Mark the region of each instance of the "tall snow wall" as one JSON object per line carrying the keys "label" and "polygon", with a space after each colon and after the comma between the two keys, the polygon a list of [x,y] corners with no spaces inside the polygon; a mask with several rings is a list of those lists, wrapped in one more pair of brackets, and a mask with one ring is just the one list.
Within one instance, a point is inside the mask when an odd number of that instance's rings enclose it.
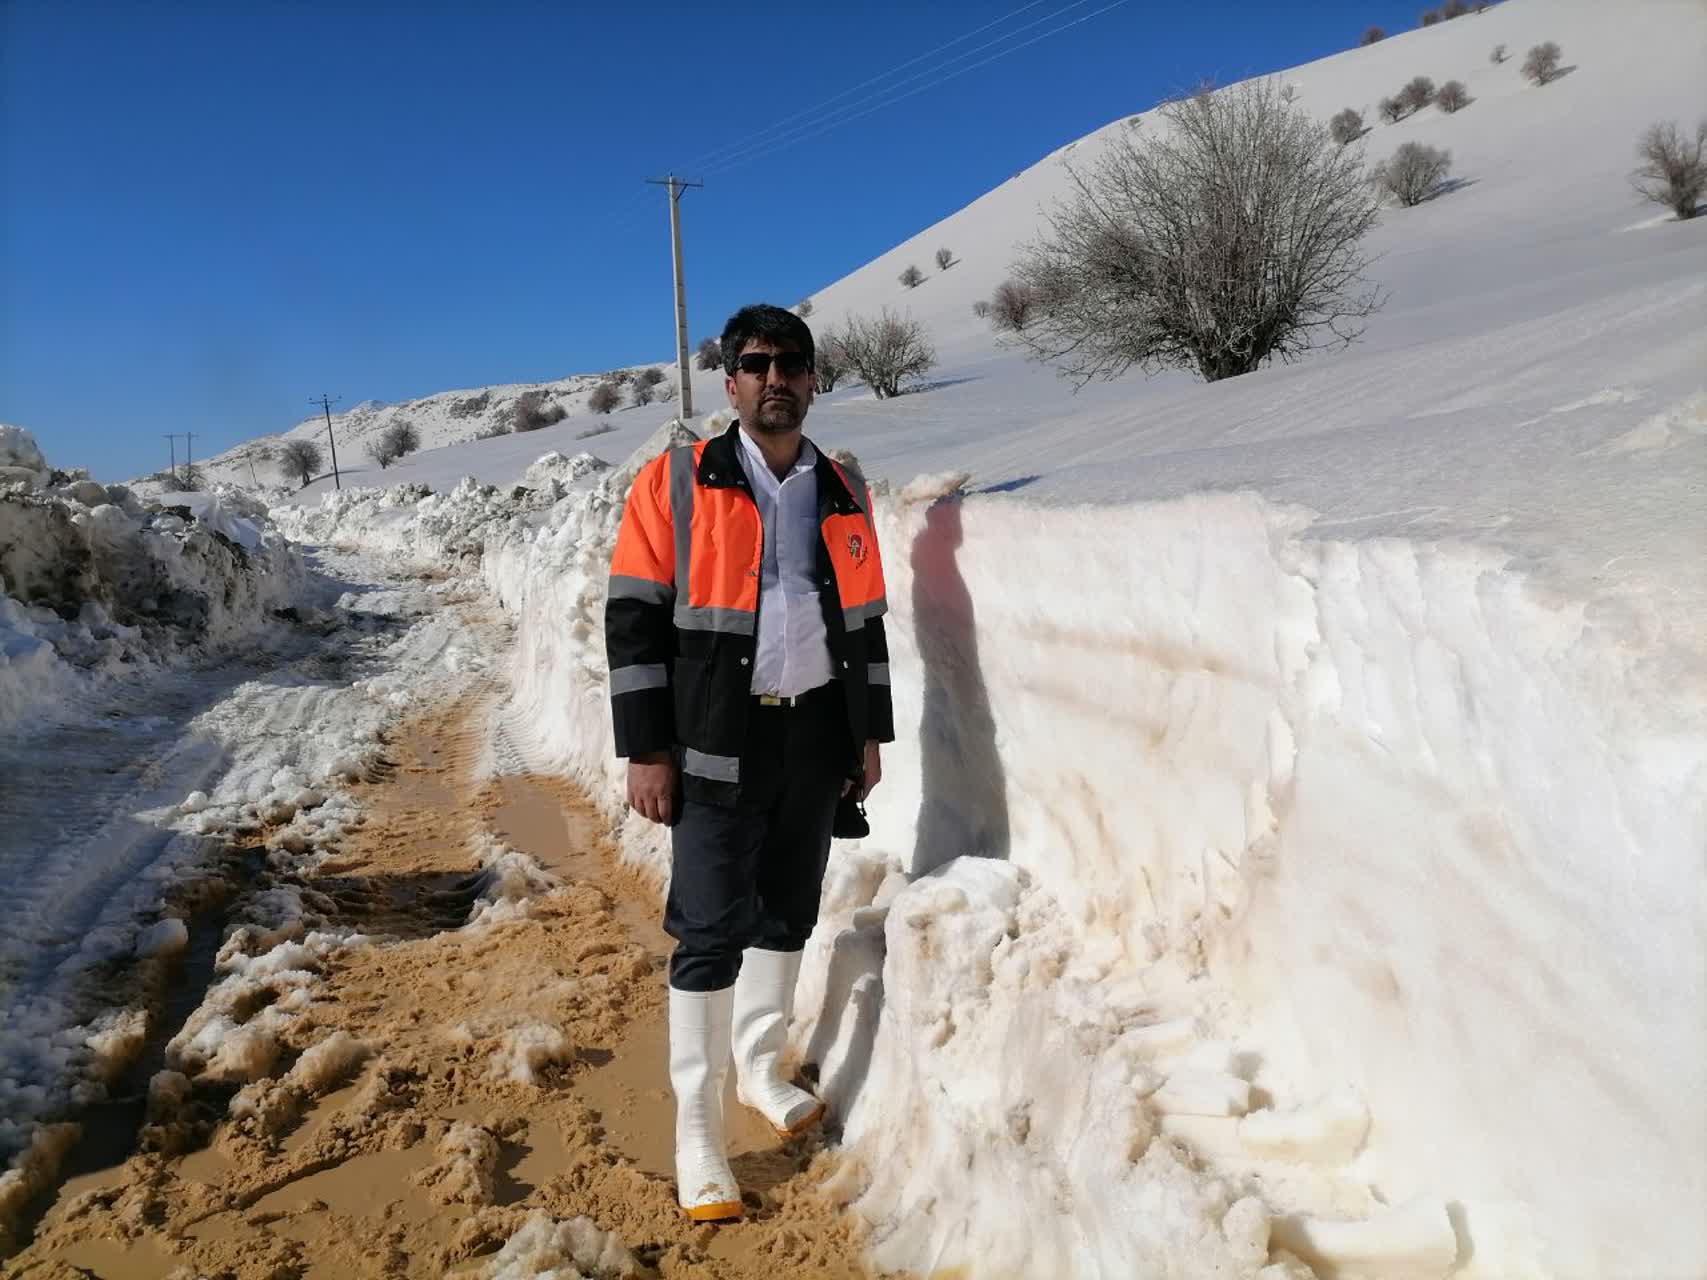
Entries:
{"label": "tall snow wall", "polygon": [[[1707,826],[1707,746],[1700,671],[1535,588],[1490,553],[1461,546],[1303,539],[1305,516],[1238,494],[1117,508],[1036,508],[1002,497],[878,501],[897,721],[867,840],[837,852],[802,990],[794,1040],[820,1069],[853,1158],[845,1192],[871,1220],[880,1264],[973,1265],[976,1274],[1256,1275],[1273,1236],[1332,1275],[1683,1276],[1707,1262],[1703,879]],[[611,756],[602,641],[603,584],[623,494],[621,474],[486,546],[484,576],[518,623],[514,728],[591,790],[622,825],[626,855],[664,872],[663,833],[623,812],[622,769]],[[1236,1119],[1170,1126],[1153,1058],[1179,1013],[1212,1077],[1243,1076],[1256,1100],[1367,1116],[1339,1129],[1332,1170],[1251,1159],[1256,1142]],[[1338,1257],[1311,1232],[1325,1215],[1390,1223]]]}

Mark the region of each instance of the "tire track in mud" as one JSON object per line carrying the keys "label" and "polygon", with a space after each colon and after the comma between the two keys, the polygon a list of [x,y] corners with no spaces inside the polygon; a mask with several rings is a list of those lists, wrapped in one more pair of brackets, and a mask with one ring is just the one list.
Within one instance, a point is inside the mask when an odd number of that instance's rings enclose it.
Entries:
{"label": "tire track in mud", "polygon": [[[331,953],[306,1007],[290,1026],[269,1081],[247,1087],[248,1115],[228,1114],[235,1086],[201,1082],[181,1105],[153,1107],[139,1147],[120,1164],[82,1174],[63,1185],[30,1246],[4,1267],[5,1277],[120,1276],[154,1280],[175,1272],[248,1280],[481,1275],[491,1254],[536,1211],[563,1220],[583,1214],[625,1242],[649,1276],[866,1278],[862,1226],[823,1189],[842,1165],[817,1136],[780,1146],[766,1124],[728,1098],[733,1163],[747,1195],[747,1221],[727,1226],[687,1223],[675,1205],[671,1164],[673,1109],[666,1072],[665,971],[669,942],[658,926],[658,886],[619,863],[600,816],[566,778],[518,770],[526,765],[494,718],[500,691],[490,684],[478,694],[415,718],[388,735],[386,774],[356,787],[367,820],[300,882],[335,924],[389,939]],[[280,1077],[302,1054],[340,1032],[361,1042],[367,1053],[354,1072],[299,1089]],[[493,841],[528,855],[563,885],[548,892],[513,896]],[[490,910],[497,923],[467,926],[473,910]],[[476,776],[495,760],[499,776]]]}

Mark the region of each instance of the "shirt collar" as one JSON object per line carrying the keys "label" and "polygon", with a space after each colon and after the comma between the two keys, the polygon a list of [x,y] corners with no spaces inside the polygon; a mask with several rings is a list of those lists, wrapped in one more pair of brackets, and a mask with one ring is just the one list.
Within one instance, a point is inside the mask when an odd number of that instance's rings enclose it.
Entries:
{"label": "shirt collar", "polygon": [[[736,431],[742,448],[742,460],[749,474],[749,480],[756,480],[761,473],[777,483],[781,483],[771,470],[763,452],[743,428],[737,425]],[[817,453],[810,441],[802,436],[800,454],[785,479],[816,467]]]}

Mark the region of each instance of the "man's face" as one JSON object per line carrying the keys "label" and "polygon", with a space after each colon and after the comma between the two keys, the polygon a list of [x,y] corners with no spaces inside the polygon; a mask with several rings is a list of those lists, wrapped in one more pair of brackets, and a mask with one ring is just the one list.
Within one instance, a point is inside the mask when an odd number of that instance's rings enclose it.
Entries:
{"label": "man's face", "polygon": [[[808,367],[791,374],[782,369],[788,357],[800,355],[792,348],[778,348],[765,339],[752,339],[742,349],[734,375],[725,378],[730,403],[744,424],[755,432],[780,435],[800,429],[812,400],[815,387],[813,375]],[[743,357],[772,357],[763,373],[742,367]],[[748,366],[766,363],[762,358],[744,361]]]}

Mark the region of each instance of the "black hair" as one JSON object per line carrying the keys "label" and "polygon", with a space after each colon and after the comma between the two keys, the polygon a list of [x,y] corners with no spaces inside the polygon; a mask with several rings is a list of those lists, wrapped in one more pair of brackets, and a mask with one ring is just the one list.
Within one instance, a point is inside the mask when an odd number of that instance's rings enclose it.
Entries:
{"label": "black hair", "polygon": [[780,349],[801,351],[807,358],[809,366],[815,368],[815,346],[813,336],[805,321],[791,311],[770,304],[752,304],[739,309],[726,323],[720,340],[723,365],[727,376],[734,376],[738,358],[748,343],[754,340],[763,340]]}

